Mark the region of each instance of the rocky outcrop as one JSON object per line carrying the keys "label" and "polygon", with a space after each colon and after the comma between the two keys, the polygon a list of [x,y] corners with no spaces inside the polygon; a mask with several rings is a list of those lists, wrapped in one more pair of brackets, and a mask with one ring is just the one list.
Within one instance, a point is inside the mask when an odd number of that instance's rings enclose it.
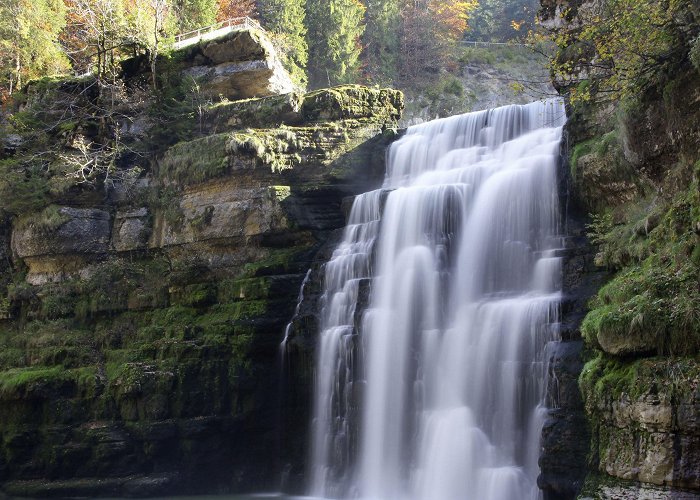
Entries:
{"label": "rocky outcrop", "polygon": [[[220,104],[210,109],[207,127],[191,129],[189,137],[157,154],[133,189],[118,187],[73,198],[64,194],[60,203],[0,225],[0,258],[12,233],[11,267],[0,265],[0,322],[0,489],[11,496],[134,496],[275,489],[281,467],[294,460],[296,471],[304,467],[298,444],[305,441],[311,373],[288,373],[285,392],[280,392],[279,347],[307,269],[324,259],[323,250],[344,222],[344,199],[381,183],[385,147],[395,136],[392,130],[403,106],[400,92],[349,86],[319,92]],[[280,111],[273,120],[266,112],[270,102]],[[224,57],[227,48],[208,51],[211,57]],[[309,358],[313,349],[309,346],[293,355]]]}
{"label": "rocky outcrop", "polygon": [[288,93],[294,90],[294,86],[288,74],[281,64],[271,43],[262,31],[252,28],[233,31],[217,39],[199,42],[196,46],[181,49],[185,63],[182,70],[183,74],[197,80],[201,90],[205,95],[217,99],[221,96],[230,99],[241,99]]}
{"label": "rocky outcrop", "polygon": [[52,281],[59,281],[80,272],[89,263],[104,256],[108,252],[111,227],[110,214],[103,210],[51,206],[41,213],[30,215],[21,219],[13,226],[12,237],[12,252],[28,266],[27,282],[37,285]]}
{"label": "rocky outcrop", "polygon": [[696,390],[700,381],[697,361],[656,358],[638,360],[630,365],[612,361],[605,361],[601,358],[586,365],[581,381],[589,414],[594,417],[592,448],[597,456],[600,471],[612,477],[655,485],[700,490],[700,393]]}
{"label": "rocky outcrop", "polygon": [[118,211],[115,216],[114,224],[112,230],[112,247],[118,252],[125,252],[146,249],[152,232],[150,211],[145,207],[143,207],[132,210]]}

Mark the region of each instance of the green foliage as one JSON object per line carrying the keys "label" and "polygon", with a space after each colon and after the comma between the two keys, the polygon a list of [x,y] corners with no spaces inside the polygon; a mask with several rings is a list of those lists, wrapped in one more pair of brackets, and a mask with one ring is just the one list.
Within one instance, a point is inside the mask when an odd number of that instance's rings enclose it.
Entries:
{"label": "green foliage", "polygon": [[336,85],[346,83],[355,83],[359,78],[361,46],[360,40],[364,30],[363,20],[365,9],[364,5],[357,0],[308,0],[306,8],[307,30],[307,41],[309,48],[309,78],[311,86],[315,88]]}
{"label": "green foliage", "polygon": [[[0,3],[0,89],[10,94],[19,89],[29,79],[61,73],[67,70],[69,63],[58,42],[59,35],[66,23],[66,8],[63,0],[5,0]],[[1,102],[4,96],[0,95]]]}
{"label": "green foliage", "polygon": [[[696,35],[697,29],[693,27],[692,16],[685,16],[687,8],[685,0],[670,0],[663,2],[648,0],[610,0],[589,9],[567,9],[558,14],[567,19],[577,15],[576,29],[555,30],[548,35],[558,48],[558,53],[552,62],[551,69],[554,77],[569,88],[572,101],[589,100],[594,93],[597,100],[615,100],[632,96],[656,83],[658,76],[687,57],[691,42],[687,37]],[[577,84],[583,79],[595,80],[595,86],[588,87],[584,93],[577,91]]]}
{"label": "green foliage", "polygon": [[400,60],[400,40],[399,27],[401,23],[400,0],[377,0],[367,3],[366,18],[366,26],[362,41],[365,48],[363,59],[369,81],[382,85],[390,85],[397,80]]}
{"label": "green foliage", "polygon": [[158,76],[157,67],[161,53],[167,53],[172,46],[176,29],[176,14],[170,3],[170,0],[134,0],[133,5],[129,13],[129,26],[131,35],[140,49],[146,53],[151,71],[151,81],[153,88],[157,88]]}
{"label": "green foliage", "polygon": [[283,64],[290,74],[294,83],[301,87],[305,87],[307,82],[306,68],[308,61],[308,51],[305,0],[259,0],[258,5],[262,24],[272,35],[276,46],[279,50]]}
{"label": "green foliage", "polygon": [[0,161],[0,212],[16,215],[36,212],[46,206],[49,202],[49,195],[50,189],[48,176],[40,164],[34,163],[23,165],[16,159],[12,158]]}
{"label": "green foliage", "polygon": [[496,42],[505,42],[516,39],[522,34],[532,28],[533,21],[540,6],[538,0],[480,0],[470,19],[470,26],[469,39]]}
{"label": "green foliage", "polygon": [[216,16],[218,8],[218,4],[216,0],[175,0],[174,5],[177,21],[177,28],[180,33],[212,25],[216,20]]}
{"label": "green foliage", "polygon": [[689,188],[667,201],[659,200],[652,204],[647,202],[627,207],[622,223],[614,224],[610,213],[599,215],[589,227],[592,240],[599,245],[598,263],[621,271],[601,289],[590,305],[591,310],[582,324],[582,333],[589,343],[595,345],[603,337],[646,339],[643,343],[651,342],[650,347],[657,352],[678,355],[688,355],[700,352],[700,292],[697,283],[700,272],[700,243],[695,224],[700,218],[700,202],[696,178]]}

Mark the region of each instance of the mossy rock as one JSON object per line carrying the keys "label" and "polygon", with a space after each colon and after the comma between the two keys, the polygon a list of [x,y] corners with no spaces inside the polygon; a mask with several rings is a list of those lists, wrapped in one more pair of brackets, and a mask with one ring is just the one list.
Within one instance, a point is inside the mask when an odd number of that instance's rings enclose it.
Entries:
{"label": "mossy rock", "polygon": [[344,85],[327,89],[322,89],[305,95],[301,110],[302,115],[305,121],[321,121],[368,118],[375,118],[390,121],[398,121],[404,108],[403,92],[390,89],[375,89],[357,85]]}
{"label": "mossy rock", "polygon": [[620,206],[631,202],[643,197],[646,192],[650,191],[650,184],[625,160],[617,132],[613,131],[601,136],[574,145],[569,161],[571,174],[576,190],[576,196],[589,212],[599,213],[607,209]]}
{"label": "mossy rock", "polygon": [[301,110],[301,105],[303,101],[303,94],[295,93],[283,94],[285,95],[218,103],[207,108],[206,113],[205,127],[213,132],[242,128],[271,128],[283,125],[297,125],[302,121]]}
{"label": "mossy rock", "polygon": [[219,177],[227,174],[230,168],[229,159],[226,153],[226,145],[229,139],[228,134],[218,134],[176,144],[166,151],[158,166],[158,174],[162,178],[181,183],[194,183],[203,182],[212,178]]}

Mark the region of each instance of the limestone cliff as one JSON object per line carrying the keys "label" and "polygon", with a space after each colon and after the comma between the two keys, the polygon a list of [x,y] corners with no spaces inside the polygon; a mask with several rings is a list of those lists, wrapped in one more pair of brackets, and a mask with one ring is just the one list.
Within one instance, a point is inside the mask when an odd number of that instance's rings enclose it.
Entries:
{"label": "limestone cliff", "polygon": [[381,183],[385,149],[403,106],[400,92],[349,86],[304,93],[275,94],[289,89],[260,33],[243,31],[193,47],[162,62],[161,93],[153,96],[138,84],[146,79],[133,60],[122,83],[105,88],[90,79],[37,82],[27,89],[23,107],[4,123],[0,212],[0,490],[13,496],[122,496],[273,489],[283,465],[299,455],[298,443],[305,439],[309,373],[292,374],[293,393],[279,392],[279,347],[301,283],[322,248],[344,224],[343,199]]}
{"label": "limestone cliff", "polygon": [[[700,443],[699,340],[700,322],[699,268],[700,242],[700,200],[698,162],[700,158],[700,91],[697,67],[692,65],[690,55],[698,25],[697,8],[688,6],[676,50],[642,93],[620,100],[605,99],[574,102],[569,108],[568,139],[568,185],[574,215],[579,214],[593,250],[582,276],[593,285],[586,290],[590,300],[573,326],[573,336],[585,340],[584,366],[578,379],[583,405],[570,406],[572,419],[585,408],[590,434],[587,483],[580,498],[697,498],[700,494]],[[582,27],[578,12],[600,8],[596,2],[542,1],[544,24],[551,29],[574,33]],[[585,70],[592,54],[563,46],[557,57],[568,58],[572,79],[555,82],[562,93],[595,82],[596,75]],[[546,484],[551,498],[558,498],[556,481]],[[587,439],[586,432],[568,433],[579,443]],[[600,278],[605,276],[604,285],[595,293]],[[574,356],[569,366],[581,366]]]}

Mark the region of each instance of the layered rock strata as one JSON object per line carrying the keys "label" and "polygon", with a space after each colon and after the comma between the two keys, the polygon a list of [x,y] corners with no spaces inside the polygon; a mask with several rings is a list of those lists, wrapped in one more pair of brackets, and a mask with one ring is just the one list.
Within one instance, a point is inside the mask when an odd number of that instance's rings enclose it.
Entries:
{"label": "layered rock strata", "polygon": [[[175,145],[157,148],[140,177],[107,185],[79,186],[39,210],[4,219],[0,227],[0,489],[11,496],[137,496],[277,488],[280,469],[292,457],[300,460],[297,444],[306,438],[305,394],[310,391],[311,373],[303,372],[286,379],[294,394],[280,392],[279,348],[306,270],[318,260],[318,252],[344,223],[343,200],[380,183],[384,172],[384,151],[403,106],[401,92],[350,86],[319,91],[221,103],[207,107],[204,126],[192,125]],[[222,64],[232,49],[226,45],[242,34],[192,49],[210,57],[196,64]],[[153,119],[136,115],[129,123],[143,123],[145,128],[129,140],[140,141],[162,132],[148,126]],[[36,95],[35,102],[49,103],[49,99]],[[230,96],[246,96],[248,91],[238,90]],[[272,93],[269,87],[249,93]],[[236,85],[247,86],[238,76]]]}

